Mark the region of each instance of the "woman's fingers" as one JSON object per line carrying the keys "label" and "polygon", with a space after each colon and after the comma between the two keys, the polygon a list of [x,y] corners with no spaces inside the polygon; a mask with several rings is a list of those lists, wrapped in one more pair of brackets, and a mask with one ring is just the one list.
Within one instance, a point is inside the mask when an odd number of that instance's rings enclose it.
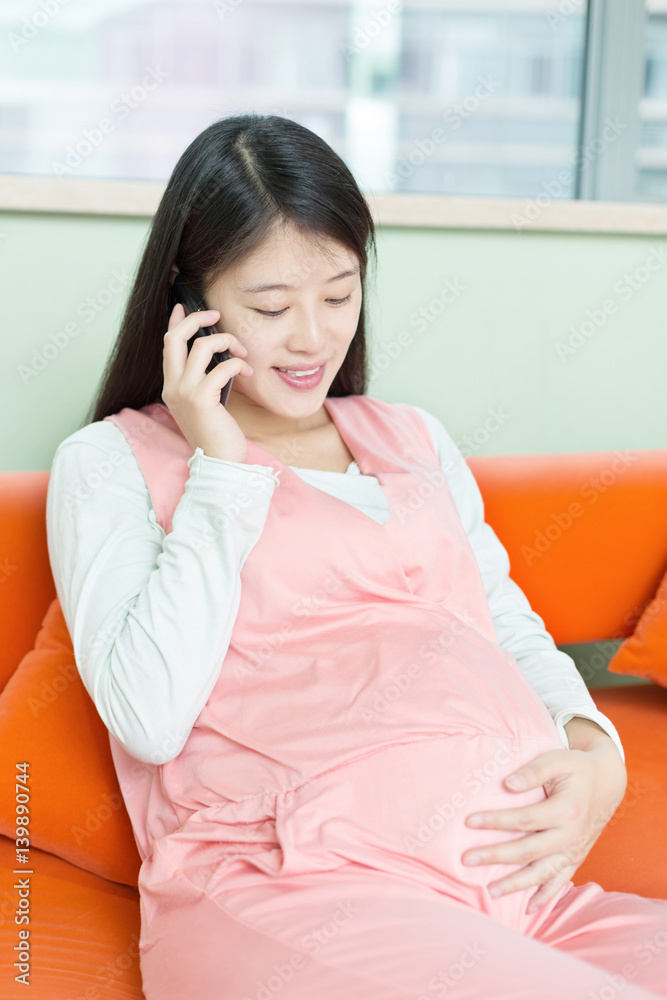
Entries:
{"label": "woman's fingers", "polygon": [[[237,374],[252,376],[252,368],[243,358],[249,351],[232,333],[215,331],[215,323],[221,318],[218,310],[195,310],[186,316],[182,304],[174,304],[163,340],[163,367],[164,383],[161,397],[194,453],[197,447],[210,457],[243,463],[247,462],[248,442],[242,430],[225,405],[221,404],[221,390]],[[229,358],[212,364],[213,354],[220,354],[229,351]],[[215,332],[203,334],[203,329],[211,327]]]}
{"label": "woman's fingers", "polygon": [[556,793],[536,804],[510,809],[471,814],[466,820],[466,825],[475,829],[490,829],[513,830],[528,832],[541,830],[559,825],[566,819],[570,809],[570,805],[560,801]]}
{"label": "woman's fingers", "polygon": [[186,316],[182,304],[176,303],[169,319],[168,328],[164,338],[165,350],[169,348],[173,349],[176,345],[186,347],[187,343],[196,332],[202,327],[211,326],[219,319],[220,315],[218,311],[214,310],[199,311],[191,313]]}
{"label": "woman's fingers", "polygon": [[540,897],[540,905],[552,898],[569,879],[576,869],[566,857],[562,855],[555,854],[541,859],[500,880],[490,883],[488,888],[491,895],[497,897],[535,886],[539,886],[538,892],[531,898],[531,904],[535,901],[536,897]]}
{"label": "woman's fingers", "polygon": [[[513,785],[509,774],[505,780],[505,787],[516,792],[542,786],[547,796],[541,802],[517,808],[476,813],[467,817],[466,824],[474,829],[499,829],[523,831],[525,835],[500,844],[485,845],[465,853],[462,858],[463,864],[511,864],[524,865],[491,885],[495,894],[502,895],[537,885],[539,890],[532,897],[528,912],[532,912],[553,898],[568,881],[586,857],[605,824],[616,806],[625,784],[615,778],[618,767],[618,752],[608,757],[605,742],[588,749],[554,750],[541,755],[517,770],[515,774],[524,779],[523,788]],[[608,759],[612,765],[612,782],[606,781],[605,769],[596,765]]]}
{"label": "woman's fingers", "polygon": [[[185,315],[182,304],[177,303],[171,313],[165,338],[165,350],[176,344],[186,346],[192,337],[203,327],[212,327],[221,316],[218,310],[203,310]],[[233,353],[240,355],[247,355],[247,349],[238,338],[229,332],[221,332],[210,335],[218,338],[227,338],[227,341],[220,341]],[[206,337],[199,337],[192,345],[191,350],[203,350],[199,341],[206,341]],[[178,336],[168,337],[171,332]]]}
{"label": "woman's fingers", "polygon": [[[168,328],[163,340],[163,369],[165,390],[170,391],[173,384],[177,383],[181,378],[185,369],[188,356],[187,342],[202,326],[211,325],[219,318],[219,313],[214,310],[191,313],[185,317],[183,305],[179,303],[174,306],[169,319]],[[163,399],[166,403],[164,392]]]}
{"label": "woman's fingers", "polygon": [[569,882],[575,871],[577,866],[564,866],[562,871],[553,877],[541,884],[538,890],[531,898],[528,904],[526,911],[528,914],[534,912],[554,898],[561,888]]}
{"label": "woman's fingers", "polygon": [[546,752],[520,768],[505,778],[505,784],[511,791],[522,791],[538,787],[559,776],[568,774],[573,770],[572,752],[564,748],[561,750],[554,750]]}
{"label": "woman's fingers", "polygon": [[170,315],[168,323],[168,331],[170,331],[185,318],[185,309],[181,303],[177,303],[174,307]]}
{"label": "woman's fingers", "polygon": [[558,831],[547,830],[538,832],[506,842],[475,848],[465,852],[462,857],[462,863],[468,866],[496,864],[527,864],[549,855],[558,848],[560,839]]}
{"label": "woman's fingers", "polygon": [[[180,392],[192,395],[202,383],[213,353],[221,353],[226,349],[234,356],[216,367],[217,377],[224,376],[224,384],[236,374],[252,374],[252,369],[241,357],[248,354],[247,349],[231,332],[221,332],[196,338],[188,352],[187,343],[202,327],[213,325],[220,315],[217,310],[202,310],[183,318],[184,307],[179,303],[175,305],[169,320],[169,328],[164,338],[163,368],[165,391],[162,398],[166,402],[165,393],[170,390],[173,384],[178,382]],[[233,359],[239,362],[234,366],[228,365]],[[191,355],[194,363],[186,363]],[[227,367],[217,373],[223,364]]]}

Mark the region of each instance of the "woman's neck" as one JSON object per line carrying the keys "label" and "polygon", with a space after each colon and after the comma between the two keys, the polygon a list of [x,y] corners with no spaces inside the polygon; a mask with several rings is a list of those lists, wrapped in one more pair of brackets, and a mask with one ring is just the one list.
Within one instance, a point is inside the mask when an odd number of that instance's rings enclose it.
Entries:
{"label": "woman's neck", "polygon": [[332,422],[323,404],[315,413],[299,418],[292,418],[277,414],[239,393],[235,393],[233,387],[227,402],[227,409],[249,439],[279,440],[307,433],[324,427]]}

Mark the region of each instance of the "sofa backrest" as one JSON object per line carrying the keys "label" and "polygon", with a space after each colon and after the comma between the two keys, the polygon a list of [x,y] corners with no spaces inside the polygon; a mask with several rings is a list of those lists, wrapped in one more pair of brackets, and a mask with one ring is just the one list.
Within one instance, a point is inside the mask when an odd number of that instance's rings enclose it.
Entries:
{"label": "sofa backrest", "polygon": [[[485,503],[485,517],[510,555],[510,573],[559,645],[624,637],[632,633],[634,621],[655,592],[667,565],[667,448],[656,450],[504,456],[471,456],[466,459],[478,483]],[[30,649],[55,592],[47,550],[45,512],[49,471],[0,473],[0,626],[4,640],[0,646],[0,690],[25,654]]]}
{"label": "sofa backrest", "polygon": [[655,593],[667,567],[667,448],[648,450],[530,455],[469,457],[468,462],[485,501],[485,517],[509,553],[511,577],[524,592],[532,608],[543,618],[547,630],[559,646],[631,636],[635,623]]}

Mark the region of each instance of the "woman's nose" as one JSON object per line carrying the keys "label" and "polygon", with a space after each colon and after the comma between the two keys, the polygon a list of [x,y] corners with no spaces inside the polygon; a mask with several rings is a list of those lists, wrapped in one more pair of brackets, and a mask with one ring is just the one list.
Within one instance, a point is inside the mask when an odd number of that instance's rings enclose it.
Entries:
{"label": "woman's nose", "polygon": [[301,351],[306,351],[312,354],[316,354],[321,351],[328,339],[323,318],[306,311],[302,311],[301,315],[295,315],[294,327],[290,332],[287,343],[288,348],[294,352]]}

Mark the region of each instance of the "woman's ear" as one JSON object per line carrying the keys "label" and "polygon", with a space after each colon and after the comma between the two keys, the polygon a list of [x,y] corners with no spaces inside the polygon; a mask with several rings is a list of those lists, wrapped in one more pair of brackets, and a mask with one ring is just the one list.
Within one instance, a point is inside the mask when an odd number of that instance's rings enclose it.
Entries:
{"label": "woman's ear", "polygon": [[180,271],[176,264],[172,264],[170,272],[169,284],[172,285],[175,277]]}

